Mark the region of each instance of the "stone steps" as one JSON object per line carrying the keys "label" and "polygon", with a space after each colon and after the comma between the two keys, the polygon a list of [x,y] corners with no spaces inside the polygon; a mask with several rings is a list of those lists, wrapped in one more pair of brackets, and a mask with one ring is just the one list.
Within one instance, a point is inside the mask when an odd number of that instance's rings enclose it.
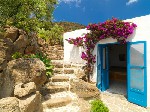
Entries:
{"label": "stone steps", "polygon": [[76,79],[77,78],[75,74],[54,74],[54,76],[62,76],[69,77],[69,79]]}
{"label": "stone steps", "polygon": [[74,74],[74,69],[72,68],[64,68],[64,74]]}
{"label": "stone steps", "polygon": [[52,82],[65,82],[69,81],[69,77],[65,76],[53,76],[51,79]]}
{"label": "stone steps", "polygon": [[63,74],[63,68],[54,68],[53,71],[53,73],[62,74]]}
{"label": "stone steps", "polygon": [[56,85],[65,86],[69,86],[69,82],[49,82],[45,85],[47,85],[47,87],[51,85],[52,86]]}
{"label": "stone steps", "polygon": [[50,93],[55,93],[64,91],[68,91],[69,90],[69,86],[57,85],[51,85],[47,87],[46,88],[47,92]]}
{"label": "stone steps", "polygon": [[55,68],[63,68],[63,60],[52,60],[51,63],[52,61],[52,66],[53,64]]}
{"label": "stone steps", "polygon": [[58,98],[50,99],[48,100],[43,102],[42,104],[44,109],[49,108],[55,107],[59,107],[64,106],[70,103],[71,103],[72,99],[69,97],[63,97],[61,98],[62,97]]}
{"label": "stone steps", "polygon": [[63,68],[65,69],[61,68],[56,68],[56,66],[53,70],[53,72],[59,74],[64,74],[62,73],[67,74],[74,74],[75,69],[71,68]]}

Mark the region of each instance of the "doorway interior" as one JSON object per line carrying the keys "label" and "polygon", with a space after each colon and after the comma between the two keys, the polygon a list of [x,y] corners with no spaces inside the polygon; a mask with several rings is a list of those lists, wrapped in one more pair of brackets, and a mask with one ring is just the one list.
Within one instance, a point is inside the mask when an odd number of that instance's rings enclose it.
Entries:
{"label": "doorway interior", "polygon": [[109,76],[109,88],[105,91],[107,92],[115,94],[123,95],[126,96],[127,94],[127,45],[125,44],[108,44],[108,54]]}

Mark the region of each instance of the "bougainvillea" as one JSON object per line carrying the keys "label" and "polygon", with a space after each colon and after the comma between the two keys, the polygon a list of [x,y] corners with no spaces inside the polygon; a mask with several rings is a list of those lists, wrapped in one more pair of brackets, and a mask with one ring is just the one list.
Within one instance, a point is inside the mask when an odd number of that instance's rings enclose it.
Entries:
{"label": "bougainvillea", "polygon": [[86,72],[89,80],[89,74],[91,74],[93,70],[93,66],[96,61],[95,60],[96,55],[93,55],[93,51],[97,42],[101,41],[103,39],[110,38],[117,39],[121,44],[125,44],[128,37],[132,34],[134,30],[137,26],[136,24],[129,22],[125,22],[116,18],[112,18],[111,20],[107,20],[106,22],[95,24],[90,24],[86,27],[88,31],[89,29],[90,31],[90,32],[86,34],[82,37],[78,37],[75,39],[72,38],[66,39],[70,44],[73,44],[77,46],[77,47],[82,46],[85,50],[85,52],[82,52],[81,58],[87,62],[86,65]]}

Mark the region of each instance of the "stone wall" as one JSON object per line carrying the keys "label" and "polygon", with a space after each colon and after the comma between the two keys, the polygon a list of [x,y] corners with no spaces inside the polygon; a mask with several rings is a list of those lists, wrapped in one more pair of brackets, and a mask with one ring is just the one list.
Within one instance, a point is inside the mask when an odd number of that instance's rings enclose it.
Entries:
{"label": "stone wall", "polygon": [[42,112],[41,95],[39,92],[41,86],[45,83],[47,79],[46,74],[46,69],[44,63],[39,59],[23,59],[23,58],[12,60],[12,56],[15,52],[19,52],[23,55],[25,54],[36,53],[41,52],[40,47],[38,43],[38,39],[35,34],[28,34],[24,31],[14,27],[7,27],[5,28],[6,32],[2,35],[1,33],[0,36],[0,112],[30,112]]}
{"label": "stone wall", "polygon": [[[42,42],[46,44],[44,44],[40,46],[40,50],[46,55],[47,55],[49,59],[54,60],[63,60],[64,56],[64,47],[61,45],[55,45],[53,46],[49,45],[44,42]],[[41,42],[39,41],[45,41],[39,38],[38,41],[39,45]]]}

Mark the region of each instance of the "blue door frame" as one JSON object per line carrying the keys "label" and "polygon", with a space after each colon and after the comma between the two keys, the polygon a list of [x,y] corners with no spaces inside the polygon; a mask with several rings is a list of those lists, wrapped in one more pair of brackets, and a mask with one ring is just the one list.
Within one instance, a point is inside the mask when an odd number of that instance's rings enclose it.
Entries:
{"label": "blue door frame", "polygon": [[[128,42],[127,45],[127,94],[128,98],[126,99],[131,102],[139,105],[145,107],[147,107],[147,64],[146,60],[147,58],[146,46],[146,42],[144,41],[140,41],[136,42]],[[109,43],[107,44],[98,44],[97,57],[97,86],[99,90],[104,91],[109,88],[109,77],[108,73],[109,73],[108,63],[109,65],[108,61],[105,62],[107,69],[108,70],[104,70],[103,67],[103,48],[106,48],[106,60],[109,60],[108,59],[108,49],[106,47]],[[133,48],[135,44],[137,48],[139,46],[137,45],[142,45],[143,43],[143,62],[144,64],[142,65],[138,65],[138,66],[131,63],[134,58],[134,56],[132,59],[131,55],[133,55],[133,53],[132,46]],[[137,79],[137,81],[144,80],[141,82],[140,83],[144,83],[144,85],[142,86],[139,85],[139,87],[133,86],[135,84],[139,84],[139,82],[136,82]],[[142,74],[141,75],[138,73],[142,73],[144,72],[144,77],[142,77]],[[118,44],[120,43],[110,43],[112,44]],[[137,56],[140,56],[138,55],[134,54]],[[134,80],[131,79],[135,78],[134,79]],[[143,88],[142,89],[142,90],[139,89]]]}

